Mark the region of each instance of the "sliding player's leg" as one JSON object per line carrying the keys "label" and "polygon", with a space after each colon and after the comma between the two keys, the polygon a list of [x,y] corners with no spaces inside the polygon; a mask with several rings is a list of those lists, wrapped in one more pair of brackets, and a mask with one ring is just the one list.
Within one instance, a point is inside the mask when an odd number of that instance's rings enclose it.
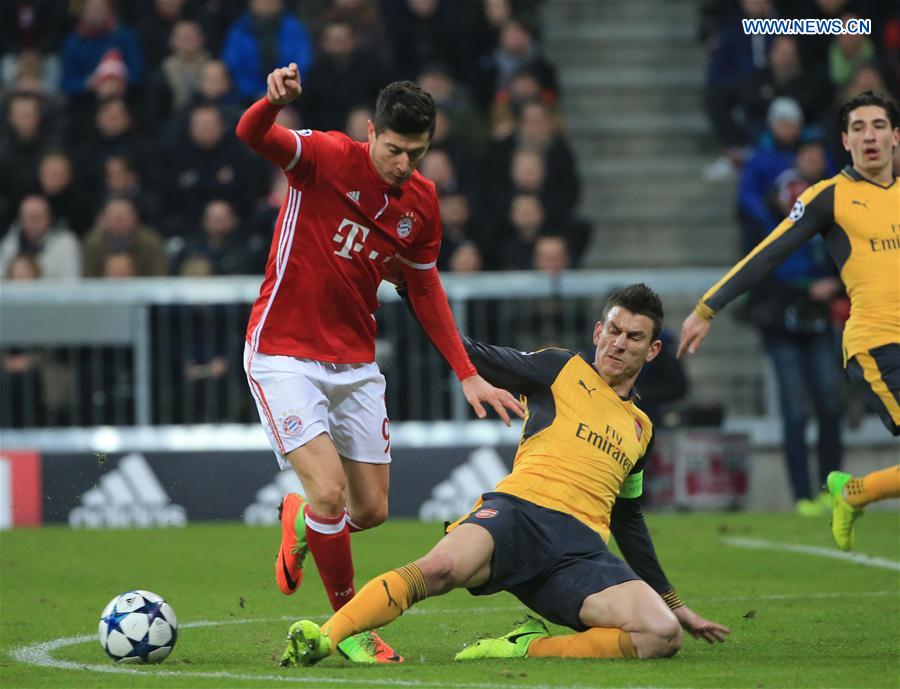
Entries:
{"label": "sliding player's leg", "polygon": [[417,602],[427,597],[443,594],[455,588],[481,586],[488,580],[494,539],[485,529],[473,524],[462,524],[448,534],[425,556],[405,566],[378,575],[361,588],[355,597],[320,627],[309,620],[299,621],[290,627],[287,647],[281,661],[283,665],[313,665],[333,653],[335,648],[349,637],[390,623]]}

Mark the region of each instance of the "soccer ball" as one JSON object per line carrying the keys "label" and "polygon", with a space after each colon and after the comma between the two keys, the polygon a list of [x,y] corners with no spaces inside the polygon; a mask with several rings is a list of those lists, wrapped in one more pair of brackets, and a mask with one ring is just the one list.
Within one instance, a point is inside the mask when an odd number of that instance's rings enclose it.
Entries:
{"label": "soccer ball", "polygon": [[174,610],[163,598],[154,593],[144,590],[133,590],[121,594],[112,599],[103,610],[99,623],[99,640],[105,651],[114,661],[126,663],[157,663],[163,661],[173,649],[177,639],[178,625]]}

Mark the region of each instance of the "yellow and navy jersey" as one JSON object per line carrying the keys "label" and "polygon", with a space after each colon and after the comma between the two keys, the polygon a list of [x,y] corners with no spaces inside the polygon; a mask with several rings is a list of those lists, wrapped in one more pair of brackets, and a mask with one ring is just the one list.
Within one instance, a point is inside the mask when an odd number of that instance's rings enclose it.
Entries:
{"label": "yellow and navy jersey", "polygon": [[480,375],[493,384],[522,395],[526,402],[526,417],[512,472],[496,485],[496,490],[571,515],[608,540],[610,535],[610,516],[617,497],[634,498],[640,496],[643,466],[652,442],[653,430],[649,418],[630,399],[622,399],[600,376],[586,356],[561,349],[547,349],[532,353],[477,343],[463,336],[466,349]]}
{"label": "yellow and navy jersey", "polygon": [[757,283],[804,242],[816,234],[821,234],[839,270],[851,301],[851,314],[843,333],[844,363],[861,352],[892,343],[900,343],[900,180],[896,177],[890,185],[882,186],[864,178],[849,165],[840,174],[814,185],[801,194],[789,215],[766,238],[703,295],[698,308],[699,315],[710,317],[733,299]]}

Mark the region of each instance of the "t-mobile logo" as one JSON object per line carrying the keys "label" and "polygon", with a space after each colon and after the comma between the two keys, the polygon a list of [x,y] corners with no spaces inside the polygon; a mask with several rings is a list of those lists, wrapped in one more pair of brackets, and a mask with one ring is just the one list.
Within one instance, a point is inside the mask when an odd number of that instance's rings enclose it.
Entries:
{"label": "t-mobile logo", "polygon": [[[345,218],[341,223],[336,234],[333,238],[335,242],[342,243],[340,250],[333,252],[337,255],[347,259],[352,259],[351,251],[357,253],[363,249],[363,245],[370,232],[370,229],[357,223]],[[345,228],[349,228],[345,237],[342,233]],[[360,241],[356,241],[360,234]]]}
{"label": "t-mobile logo", "polygon": [[[339,250],[333,251],[336,255],[349,260],[353,258],[353,254],[358,254],[362,252],[364,248],[364,244],[370,233],[370,229],[351,220],[344,218],[341,223],[336,234],[334,235],[333,240],[341,245]],[[379,259],[379,251],[371,250],[364,254],[371,260],[375,260]],[[386,263],[391,260],[391,256],[385,256],[381,258],[382,262]],[[344,233],[346,227],[346,236]]]}

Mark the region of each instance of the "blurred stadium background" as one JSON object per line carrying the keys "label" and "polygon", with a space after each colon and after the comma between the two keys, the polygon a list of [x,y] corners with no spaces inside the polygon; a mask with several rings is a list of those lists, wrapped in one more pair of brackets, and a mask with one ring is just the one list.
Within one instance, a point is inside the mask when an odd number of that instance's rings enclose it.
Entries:
{"label": "blurred stadium background", "polygon": [[[531,349],[552,345],[584,349],[608,290],[630,282],[645,281],[665,298],[669,346],[699,295],[741,255],[754,234],[769,232],[803,187],[846,164],[834,118],[839,101],[872,87],[897,95],[900,78],[900,13],[897,2],[818,0],[790,2],[697,0],[123,0],[7,0],[0,10],[0,336],[1,522],[3,527],[59,522],[82,526],[174,525],[210,518],[272,523],[275,503],[294,479],[277,473],[247,390],[240,358],[249,306],[256,296],[284,186],[282,175],[237,143],[232,130],[243,109],[264,92],[264,73],[292,60],[300,64],[304,93],[278,120],[291,128],[339,129],[361,139],[378,89],[392,79],[413,78],[434,95],[440,109],[435,142],[421,169],[438,187],[445,232],[439,267],[459,325],[477,339]],[[784,463],[776,375],[765,354],[752,302],[723,313],[700,354],[680,364],[670,357],[648,371],[638,386],[661,431],[648,497],[661,507],[793,509]],[[436,519],[454,517],[506,470],[518,435],[495,420],[474,421],[449,371],[385,284],[379,322],[378,360],[386,376],[394,462],[392,513]],[[859,473],[896,461],[897,445],[847,388],[831,392],[844,400],[845,466]],[[872,18],[873,33],[866,37],[749,38],[740,31],[740,16],[849,17]],[[836,365],[845,303],[838,293],[824,315]],[[816,423],[808,424],[806,439],[815,448]]]}

